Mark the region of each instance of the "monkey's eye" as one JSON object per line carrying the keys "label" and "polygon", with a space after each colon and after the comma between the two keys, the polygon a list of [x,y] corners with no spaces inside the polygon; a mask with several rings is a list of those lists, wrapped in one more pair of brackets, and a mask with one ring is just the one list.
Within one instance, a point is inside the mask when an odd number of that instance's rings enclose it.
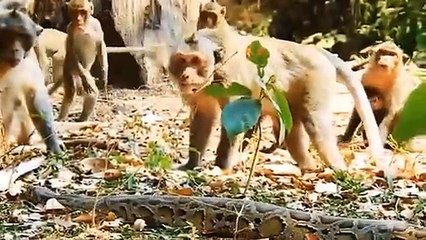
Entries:
{"label": "monkey's eye", "polygon": [[197,66],[201,65],[201,60],[198,56],[194,56],[190,59],[189,63],[194,66],[194,65]]}

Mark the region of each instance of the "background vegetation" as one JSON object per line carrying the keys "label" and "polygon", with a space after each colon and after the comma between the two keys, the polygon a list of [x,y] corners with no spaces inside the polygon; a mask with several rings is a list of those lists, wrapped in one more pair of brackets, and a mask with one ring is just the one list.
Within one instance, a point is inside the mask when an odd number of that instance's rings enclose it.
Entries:
{"label": "background vegetation", "polygon": [[228,19],[241,30],[261,35],[270,35],[274,37],[300,42],[315,43],[339,53],[341,57],[347,59],[354,53],[379,41],[393,39],[411,58],[416,49],[426,49],[426,3],[422,0],[220,0],[221,3],[227,5],[228,11]]}

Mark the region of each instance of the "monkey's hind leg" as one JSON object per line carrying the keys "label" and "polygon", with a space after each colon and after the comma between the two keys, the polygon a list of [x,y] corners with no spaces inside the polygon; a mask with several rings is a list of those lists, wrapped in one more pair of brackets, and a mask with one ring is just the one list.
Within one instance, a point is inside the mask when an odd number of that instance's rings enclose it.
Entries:
{"label": "monkey's hind leg", "polygon": [[[88,93],[84,93],[83,108],[80,117],[76,120],[79,122],[87,121],[89,117],[90,117],[94,110],[97,100],[99,93],[99,91],[95,84],[95,87],[93,88],[93,92]],[[91,81],[95,82],[94,81],[93,77],[89,76],[87,76],[91,78],[90,82]]]}
{"label": "monkey's hind leg", "polygon": [[53,124],[54,120],[53,113],[53,108],[50,102],[49,96],[46,89],[37,89],[30,95],[26,96],[27,105],[29,113],[34,125],[41,136],[46,145],[48,151],[55,153],[59,153],[63,151],[64,147],[61,143],[54,129]]}
{"label": "monkey's hind leg", "polygon": [[64,95],[61,107],[60,113],[58,117],[58,121],[62,121],[63,120],[67,117],[76,93],[76,87],[74,81],[74,77],[70,74],[64,72],[64,79],[63,83],[64,91]]}
{"label": "monkey's hind leg", "polygon": [[308,172],[313,172],[321,170],[319,165],[315,160],[310,154],[308,150],[309,149],[310,141],[309,137],[304,128],[303,124],[299,118],[293,118],[293,126],[291,130],[286,137],[285,142],[287,149],[292,157],[298,164],[299,167],[303,173]]}

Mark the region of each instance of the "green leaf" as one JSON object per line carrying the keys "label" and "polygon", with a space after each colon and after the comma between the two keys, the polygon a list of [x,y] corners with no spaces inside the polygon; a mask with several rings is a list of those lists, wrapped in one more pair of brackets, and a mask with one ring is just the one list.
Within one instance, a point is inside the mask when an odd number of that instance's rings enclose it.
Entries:
{"label": "green leaf", "polygon": [[254,126],[257,122],[261,114],[261,105],[260,100],[243,97],[231,102],[225,106],[222,112],[221,117],[221,123],[225,130],[228,136],[228,138],[232,138],[239,134],[247,131]]}
{"label": "green leaf", "polygon": [[220,83],[213,83],[206,87],[203,91],[208,95],[218,98],[228,97],[235,96],[250,96],[252,95],[252,91],[248,88],[247,87],[236,82],[232,82],[230,86],[227,87]]}
{"label": "green leaf", "polygon": [[420,50],[426,50],[426,28],[425,30],[421,30],[419,34],[416,37],[417,49]]}
{"label": "green leaf", "polygon": [[420,135],[426,134],[426,108],[423,106],[426,101],[426,83],[421,83],[409,96],[401,112],[399,119],[396,124],[392,133],[393,138],[399,143],[405,142],[415,136]]}
{"label": "green leaf", "polygon": [[258,66],[258,68],[263,68],[267,65],[270,54],[268,50],[262,46],[259,40],[256,40],[251,43],[246,49],[246,58]]}
{"label": "green leaf", "polygon": [[282,91],[274,85],[275,81],[274,75],[268,82],[267,86],[268,90],[264,92],[268,98],[271,102],[277,111],[279,116],[280,124],[280,133],[278,141],[278,144],[281,145],[285,139],[286,131],[290,131],[293,125],[292,117],[287,99],[286,99],[284,91]]}

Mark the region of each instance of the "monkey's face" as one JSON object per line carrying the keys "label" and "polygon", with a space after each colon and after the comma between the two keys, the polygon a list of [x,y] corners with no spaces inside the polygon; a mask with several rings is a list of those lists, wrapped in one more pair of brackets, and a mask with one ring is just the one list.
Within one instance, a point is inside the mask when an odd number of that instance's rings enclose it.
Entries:
{"label": "monkey's face", "polygon": [[226,9],[226,7],[222,6],[215,2],[209,2],[200,8],[200,15],[197,24],[197,30],[206,28],[210,29],[214,29],[218,27],[222,21],[225,21]]}
{"label": "monkey's face", "polygon": [[12,66],[15,66],[20,63],[21,60],[26,57],[29,51],[33,46],[37,38],[43,30],[43,28],[37,24],[27,15],[23,13],[16,10],[9,10],[0,12],[0,61],[8,63]]}
{"label": "monkey's face", "polygon": [[62,1],[56,0],[46,0],[40,6],[41,9],[38,11],[42,14],[38,18],[42,26],[48,27],[52,27],[60,21],[61,21],[61,8],[63,4]]}
{"label": "monkey's face", "polygon": [[372,110],[375,111],[383,109],[384,105],[384,99],[378,96],[371,96],[373,97],[369,97],[369,100]]}
{"label": "monkey's face", "polygon": [[7,63],[11,66],[14,67],[17,65],[26,57],[27,53],[32,46],[31,37],[27,35],[23,34],[18,34],[12,31],[8,30],[2,30],[0,33],[1,36],[8,36],[0,39],[0,61]]}
{"label": "monkey's face", "polygon": [[186,95],[195,93],[201,87],[206,83],[207,79],[207,60],[202,54],[198,52],[184,53],[178,52],[171,56],[169,65],[168,69],[172,79],[178,86],[182,94]]}
{"label": "monkey's face", "polygon": [[72,21],[78,26],[83,26],[86,22],[89,16],[90,16],[90,12],[88,10],[82,9],[73,9],[69,11],[71,20]]}

